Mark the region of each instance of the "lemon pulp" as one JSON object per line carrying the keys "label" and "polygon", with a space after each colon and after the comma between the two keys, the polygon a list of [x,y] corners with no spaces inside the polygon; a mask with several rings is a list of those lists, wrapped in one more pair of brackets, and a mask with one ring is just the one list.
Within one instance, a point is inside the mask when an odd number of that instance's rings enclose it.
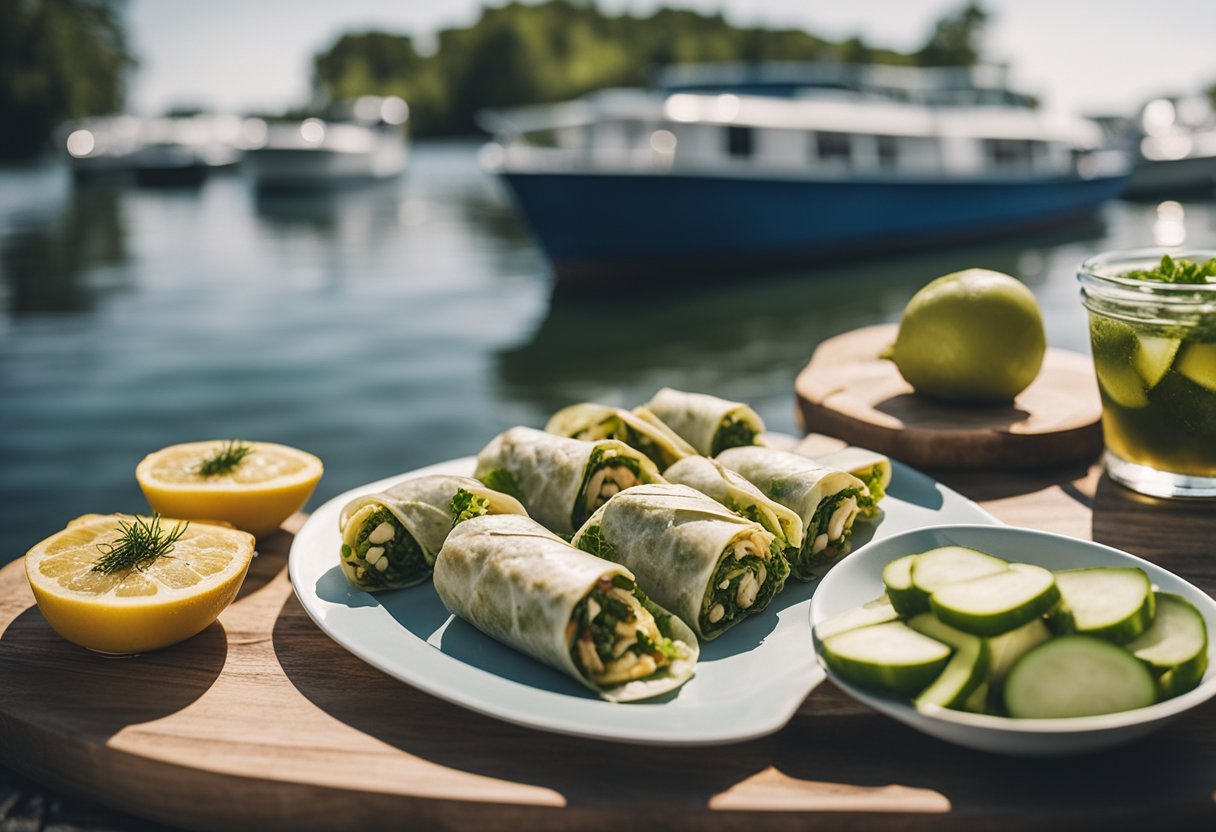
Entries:
{"label": "lemon pulp", "polygon": [[204,477],[199,471],[202,462],[222,449],[227,442],[217,440],[173,445],[148,455],[137,465],[136,478],[152,509],[162,515],[191,519],[224,521],[259,537],[276,531],[285,519],[304,506],[322,475],[322,463],[317,457],[295,448],[272,443],[246,442],[252,451],[229,472]]}
{"label": "lemon pulp", "polygon": [[[254,538],[245,532],[203,523],[190,523],[169,553],[142,569],[131,568],[108,574],[92,570],[98,559],[122,534],[118,523],[132,518],[115,515],[92,515],[81,518],[30,549],[25,558],[26,573],[39,608],[53,628],[69,641],[99,652],[119,654],[139,653],[171,645],[199,633],[213,622],[237,595],[254,554]],[[170,530],[181,521],[161,519],[162,528]]]}

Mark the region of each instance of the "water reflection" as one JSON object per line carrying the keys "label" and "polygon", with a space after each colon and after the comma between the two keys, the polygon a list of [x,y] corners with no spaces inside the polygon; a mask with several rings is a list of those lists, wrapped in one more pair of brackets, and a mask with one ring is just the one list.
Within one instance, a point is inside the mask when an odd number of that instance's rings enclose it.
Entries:
{"label": "water reflection", "polygon": [[14,227],[0,241],[0,271],[3,275],[9,313],[14,316],[45,312],[78,312],[92,309],[100,292],[127,287],[129,283],[123,270],[112,268],[123,264],[128,258],[126,224],[122,209],[122,190],[111,185],[79,185],[72,189],[59,214],[38,222],[13,222]]}

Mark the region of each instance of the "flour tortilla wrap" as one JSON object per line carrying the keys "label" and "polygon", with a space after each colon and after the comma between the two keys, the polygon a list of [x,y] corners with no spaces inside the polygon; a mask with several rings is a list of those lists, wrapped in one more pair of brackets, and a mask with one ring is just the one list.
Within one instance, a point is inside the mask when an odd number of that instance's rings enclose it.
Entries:
{"label": "flour tortilla wrap", "polygon": [[580,403],[564,408],[552,416],[545,428],[546,432],[577,439],[590,440],[610,438],[619,440],[650,458],[661,470],[683,458],[696,455],[697,451],[668,427],[657,421],[647,421],[630,410],[593,403]]}
{"label": "flour tortilla wrap", "polygon": [[[699,648],[694,634],[684,623],[637,592],[629,591],[641,610],[638,627],[657,627],[663,650],[662,666],[642,678],[604,686],[593,681],[594,674],[580,666],[578,629],[585,616],[604,613],[582,602],[605,581],[633,585],[633,575],[626,568],[577,550],[526,516],[480,516],[459,524],[449,536],[436,562],[434,586],[447,609],[488,635],[566,673],[608,701],[625,702],[653,697],[679,688],[694,675]],[[654,653],[646,653],[651,663],[655,662]]]}
{"label": "flour tortilla wrap", "polygon": [[727,400],[705,394],[691,393],[663,387],[647,403],[634,411],[645,417],[654,416],[695,448],[699,454],[712,457],[729,447],[764,444],[761,436],[766,428],[759,415],[746,404]]}
{"label": "flour tortilla wrap", "polygon": [[699,456],[684,458],[662,472],[668,482],[687,485],[708,496],[733,511],[758,523],[777,538],[782,548],[801,549],[805,532],[802,521],[797,513],[767,497],[755,486],[739,474],[726,468],[715,460]]}
{"label": "flour tortilla wrap", "polygon": [[681,484],[637,485],[613,497],[589,519],[572,540],[576,546],[627,566],[647,593],[690,625],[702,639],[711,639],[750,614],[762,611],[784,584],[789,566],[772,534],[692,488]]}
{"label": "flour tortilla wrap", "polygon": [[344,574],[353,585],[367,591],[399,588],[419,583],[429,576],[435,559],[458,516],[467,517],[482,514],[526,514],[523,506],[513,497],[494,491],[473,478],[447,475],[433,475],[406,480],[386,490],[356,497],[344,506],[339,517],[339,529],[342,535],[340,561]]}
{"label": "flour tortilla wrap", "polygon": [[478,455],[475,477],[488,486],[516,496],[531,516],[553,532],[565,536],[572,534],[593,511],[614,493],[637,483],[664,482],[655,464],[647,457],[617,440],[585,441],[563,437],[526,427],[514,427],[494,438]]}
{"label": "flour tortilla wrap", "polygon": [[759,447],[737,447],[725,451],[716,458],[722,465],[737,472],[755,485],[768,497],[796,512],[802,518],[805,535],[802,547],[791,562],[793,576],[802,580],[813,579],[817,566],[848,551],[853,523],[859,512],[859,498],[865,493],[865,484],[851,474],[818,465],[815,461],[801,455]]}
{"label": "flour tortilla wrap", "polygon": [[885,496],[892,480],[893,469],[889,458],[882,454],[861,447],[847,446],[841,450],[815,457],[815,461],[822,466],[839,469],[854,475],[866,485],[867,492],[859,501],[862,516],[868,518],[875,517],[879,513],[878,504]]}

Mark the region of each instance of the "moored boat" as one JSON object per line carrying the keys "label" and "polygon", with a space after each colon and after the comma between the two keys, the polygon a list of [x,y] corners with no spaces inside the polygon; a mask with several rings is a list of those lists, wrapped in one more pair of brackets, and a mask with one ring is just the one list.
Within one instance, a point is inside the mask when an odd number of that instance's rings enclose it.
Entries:
{"label": "moored boat", "polygon": [[561,278],[719,270],[920,246],[1052,224],[1087,215],[1123,189],[1129,169],[1126,154],[1104,147],[1102,130],[1085,119],[1038,111],[1005,84],[1004,72],[990,68],[950,70],[824,65],[709,68],[670,72],[656,91],[610,90],[563,104],[484,114],[483,122],[498,138],[482,152],[483,163],[500,174]]}

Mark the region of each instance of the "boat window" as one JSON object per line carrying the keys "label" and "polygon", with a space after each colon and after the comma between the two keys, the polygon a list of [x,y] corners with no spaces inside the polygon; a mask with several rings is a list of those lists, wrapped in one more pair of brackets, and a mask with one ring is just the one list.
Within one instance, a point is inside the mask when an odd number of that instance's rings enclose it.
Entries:
{"label": "boat window", "polygon": [[743,158],[753,156],[753,128],[743,126],[731,125],[726,127],[727,151],[730,156]]}
{"label": "boat window", "polygon": [[984,143],[986,152],[989,158],[994,164],[1002,165],[1030,163],[1035,153],[1035,146],[1042,143],[1028,140],[1010,139],[985,139]]}
{"label": "boat window", "polygon": [[880,166],[885,168],[896,167],[898,160],[898,153],[897,140],[895,136],[885,135],[877,135],[876,138],[878,162]]}
{"label": "boat window", "polygon": [[852,155],[852,143],[850,134],[833,132],[816,132],[816,147],[818,159],[825,161],[839,161],[850,162]]}

